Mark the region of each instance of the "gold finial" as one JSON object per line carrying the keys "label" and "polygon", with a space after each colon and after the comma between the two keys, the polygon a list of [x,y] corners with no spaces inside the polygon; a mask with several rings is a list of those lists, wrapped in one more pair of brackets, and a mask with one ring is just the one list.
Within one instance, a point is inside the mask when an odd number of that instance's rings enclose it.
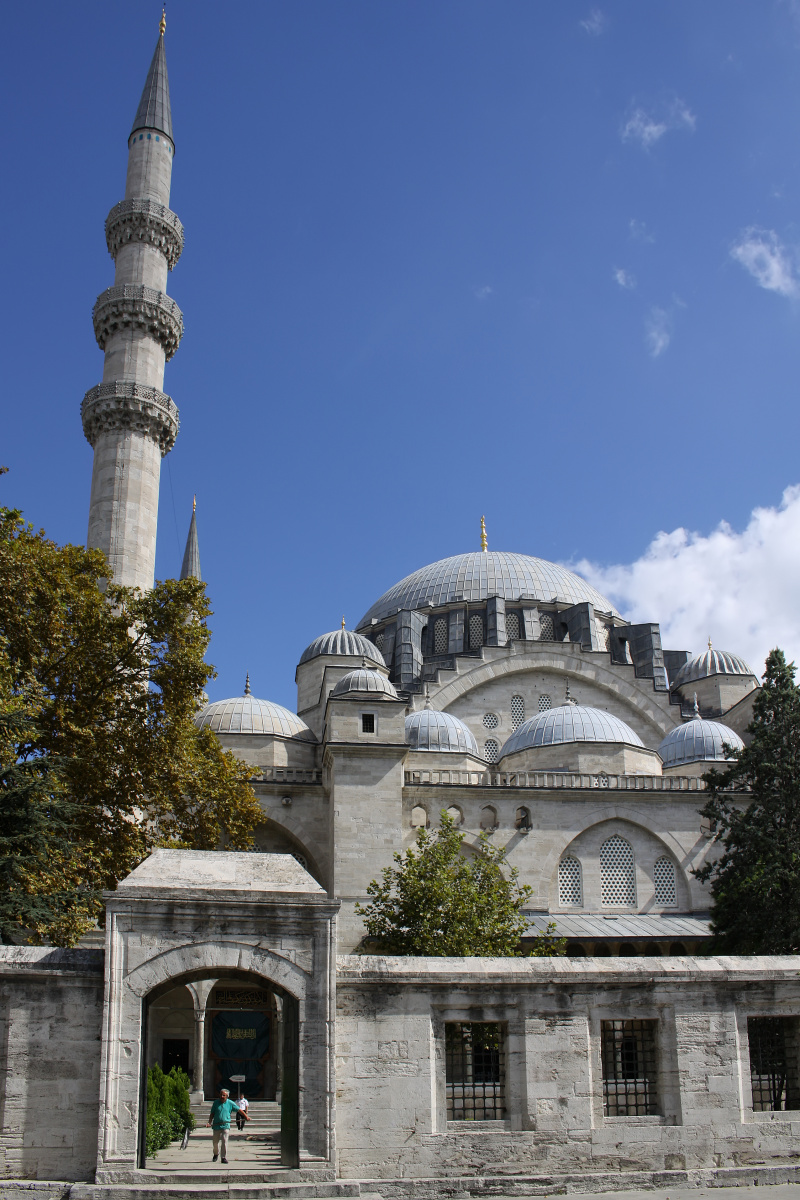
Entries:
{"label": "gold finial", "polygon": [[196,511],[196,493],[193,498],[193,515]]}
{"label": "gold finial", "polygon": [[162,10],[162,14],[159,26],[161,36],[163,36],[166,28],[165,7]]}
{"label": "gold finial", "polygon": [[485,521],[485,517],[481,516],[481,551],[485,553],[488,549],[488,542]]}
{"label": "gold finial", "polygon": [[341,629],[344,630],[346,622],[345,621],[345,617],[343,614],[341,622]]}

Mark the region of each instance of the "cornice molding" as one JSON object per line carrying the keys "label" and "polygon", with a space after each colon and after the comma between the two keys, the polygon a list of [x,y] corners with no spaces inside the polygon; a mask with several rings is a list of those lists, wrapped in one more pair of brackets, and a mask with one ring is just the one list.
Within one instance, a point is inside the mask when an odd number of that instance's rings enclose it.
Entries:
{"label": "cornice molding", "polygon": [[127,284],[109,288],[98,297],[92,315],[96,339],[101,350],[105,350],[109,340],[115,333],[128,329],[139,328],[161,343],[167,362],[172,358],[178,347],[184,331],[182,312],[169,296],[155,289],[139,284]]}
{"label": "cornice molding", "polygon": [[82,401],[81,414],[85,436],[93,448],[101,435],[109,432],[132,431],[146,435],[159,445],[162,457],[173,447],[179,428],[179,415],[177,407],[170,397],[157,389],[128,381],[116,381],[97,385],[89,390]]}
{"label": "cornice molding", "polygon": [[122,201],[113,207],[106,218],[105,227],[106,240],[109,253],[114,260],[121,247],[132,242],[145,242],[162,252],[167,262],[168,269],[172,270],[180,257],[184,244],[184,229],[180,220],[169,208],[155,201],[141,198],[130,198]]}

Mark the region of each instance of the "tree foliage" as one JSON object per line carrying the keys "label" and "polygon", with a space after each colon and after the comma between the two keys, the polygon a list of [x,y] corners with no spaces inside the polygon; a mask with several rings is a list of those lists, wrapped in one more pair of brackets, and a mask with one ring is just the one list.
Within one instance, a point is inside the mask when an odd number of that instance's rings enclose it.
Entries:
{"label": "tree foliage", "polygon": [[156,1063],[147,1073],[147,1095],[145,1145],[147,1157],[157,1157],[158,1150],[168,1148],[171,1142],[183,1137],[185,1130],[194,1130],[196,1122],[190,1108],[190,1081],[188,1075],[178,1067],[173,1067],[166,1075]]}
{"label": "tree foliage", "polygon": [[197,731],[193,718],[204,699],[204,687],[215,672],[203,659],[210,637],[206,621],[211,612],[203,584],[195,579],[163,581],[147,592],[106,583],[109,568],[103,554],[71,545],[59,546],[23,522],[19,511],[1,508],[0,519],[0,881],[7,886],[0,915],[0,934],[6,941],[23,933],[71,945],[100,913],[99,891],[112,887],[157,846],[245,849],[252,844],[252,830],[263,816],[248,780],[249,769],[220,748],[210,731]]}
{"label": "tree foliage", "polygon": [[[529,887],[519,885],[516,867],[504,872],[505,850],[493,846],[487,833],[481,834],[479,851],[467,858],[462,852],[463,835],[447,812],[442,810],[440,827],[432,834],[420,828],[415,847],[394,855],[395,866],[384,869],[381,881],[373,880],[367,890],[371,902],[355,909],[364,919],[367,945],[372,952],[394,955],[445,956],[519,956],[520,939],[527,931],[528,921],[521,908],[533,893]],[[553,938],[551,929],[537,939],[530,953],[543,956],[563,953],[564,941]]]}
{"label": "tree foliage", "polygon": [[[800,949],[800,691],[794,681],[795,669],[776,648],[768,656],[762,689],[754,702],[751,745],[740,751],[726,771],[714,770],[705,775],[710,797],[700,813],[711,822],[723,853],[696,873],[699,879],[709,881],[714,904],[712,923],[715,951],[745,954],[799,953]],[[741,790],[750,790],[751,798],[744,807]]]}

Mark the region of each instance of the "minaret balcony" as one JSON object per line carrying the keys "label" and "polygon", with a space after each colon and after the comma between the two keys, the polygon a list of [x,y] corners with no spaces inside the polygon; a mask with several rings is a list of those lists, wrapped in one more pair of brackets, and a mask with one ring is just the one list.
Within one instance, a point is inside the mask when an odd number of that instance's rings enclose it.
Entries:
{"label": "minaret balcony", "polygon": [[90,389],[82,400],[81,413],[85,437],[93,447],[103,434],[122,431],[134,431],[148,436],[159,445],[162,457],[167,454],[174,444],[179,428],[179,410],[170,397],[157,389],[130,381],[122,380],[100,384]]}
{"label": "minaret balcony", "polygon": [[129,330],[137,330],[149,335],[161,344],[167,362],[172,358],[178,347],[184,330],[182,313],[176,303],[164,293],[143,285],[135,284],[126,284],[109,288],[98,297],[92,313],[96,339],[101,350],[105,351],[108,342],[115,334]]}
{"label": "minaret balcony", "polygon": [[109,254],[115,260],[121,247],[131,243],[147,244],[160,251],[166,259],[169,271],[173,269],[179,258],[184,244],[184,229],[178,216],[164,205],[148,199],[133,198],[122,201],[113,207],[106,218],[105,231]]}

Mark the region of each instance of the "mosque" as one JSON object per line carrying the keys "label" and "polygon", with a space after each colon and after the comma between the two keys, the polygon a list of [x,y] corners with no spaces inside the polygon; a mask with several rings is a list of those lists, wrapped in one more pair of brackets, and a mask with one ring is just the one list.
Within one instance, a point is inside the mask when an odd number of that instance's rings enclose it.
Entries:
{"label": "mosque", "polygon": [[[706,959],[710,897],[693,872],[714,852],[713,830],[701,820],[705,772],[744,744],[759,684],[753,669],[733,652],[664,649],[656,621],[631,624],[579,574],[526,553],[492,550],[481,519],[479,547],[421,567],[369,603],[357,625],[312,636],[296,664],[297,712],[253,695],[248,677],[242,695],[206,704],[195,721],[249,765],[264,817],[250,854],[158,850],[108,894],[103,948],[0,947],[0,1175],[25,1181],[73,1180],[72,1200],[132,1200],[143,1195],[228,1195],[229,1172],[171,1150],[154,1163],[145,1154],[146,1069],[156,1063],[188,1070],[197,1104],[235,1082],[277,1122],[279,1148],[256,1136],[237,1196],[263,1199],[290,1181],[297,1197],[482,1195],[799,1180],[800,1036],[798,958]],[[183,226],[169,204],[174,147],[163,22],[130,135],[125,196],[106,217],[105,235],[116,278],[93,306],[94,331],[104,357],[103,377],[82,400],[83,429],[94,451],[87,544],[106,553],[115,580],[147,589],[153,585],[161,461],[179,434],[178,406],[163,390],[165,367],[182,340],[183,316],[165,288],[183,248]],[[476,855],[486,834],[530,887],[528,940],[551,927],[567,940],[567,958],[396,959],[360,954],[364,930],[354,906],[420,829],[437,827],[444,809],[464,832],[463,853]],[[180,576],[201,576],[197,516],[193,513]]]}

